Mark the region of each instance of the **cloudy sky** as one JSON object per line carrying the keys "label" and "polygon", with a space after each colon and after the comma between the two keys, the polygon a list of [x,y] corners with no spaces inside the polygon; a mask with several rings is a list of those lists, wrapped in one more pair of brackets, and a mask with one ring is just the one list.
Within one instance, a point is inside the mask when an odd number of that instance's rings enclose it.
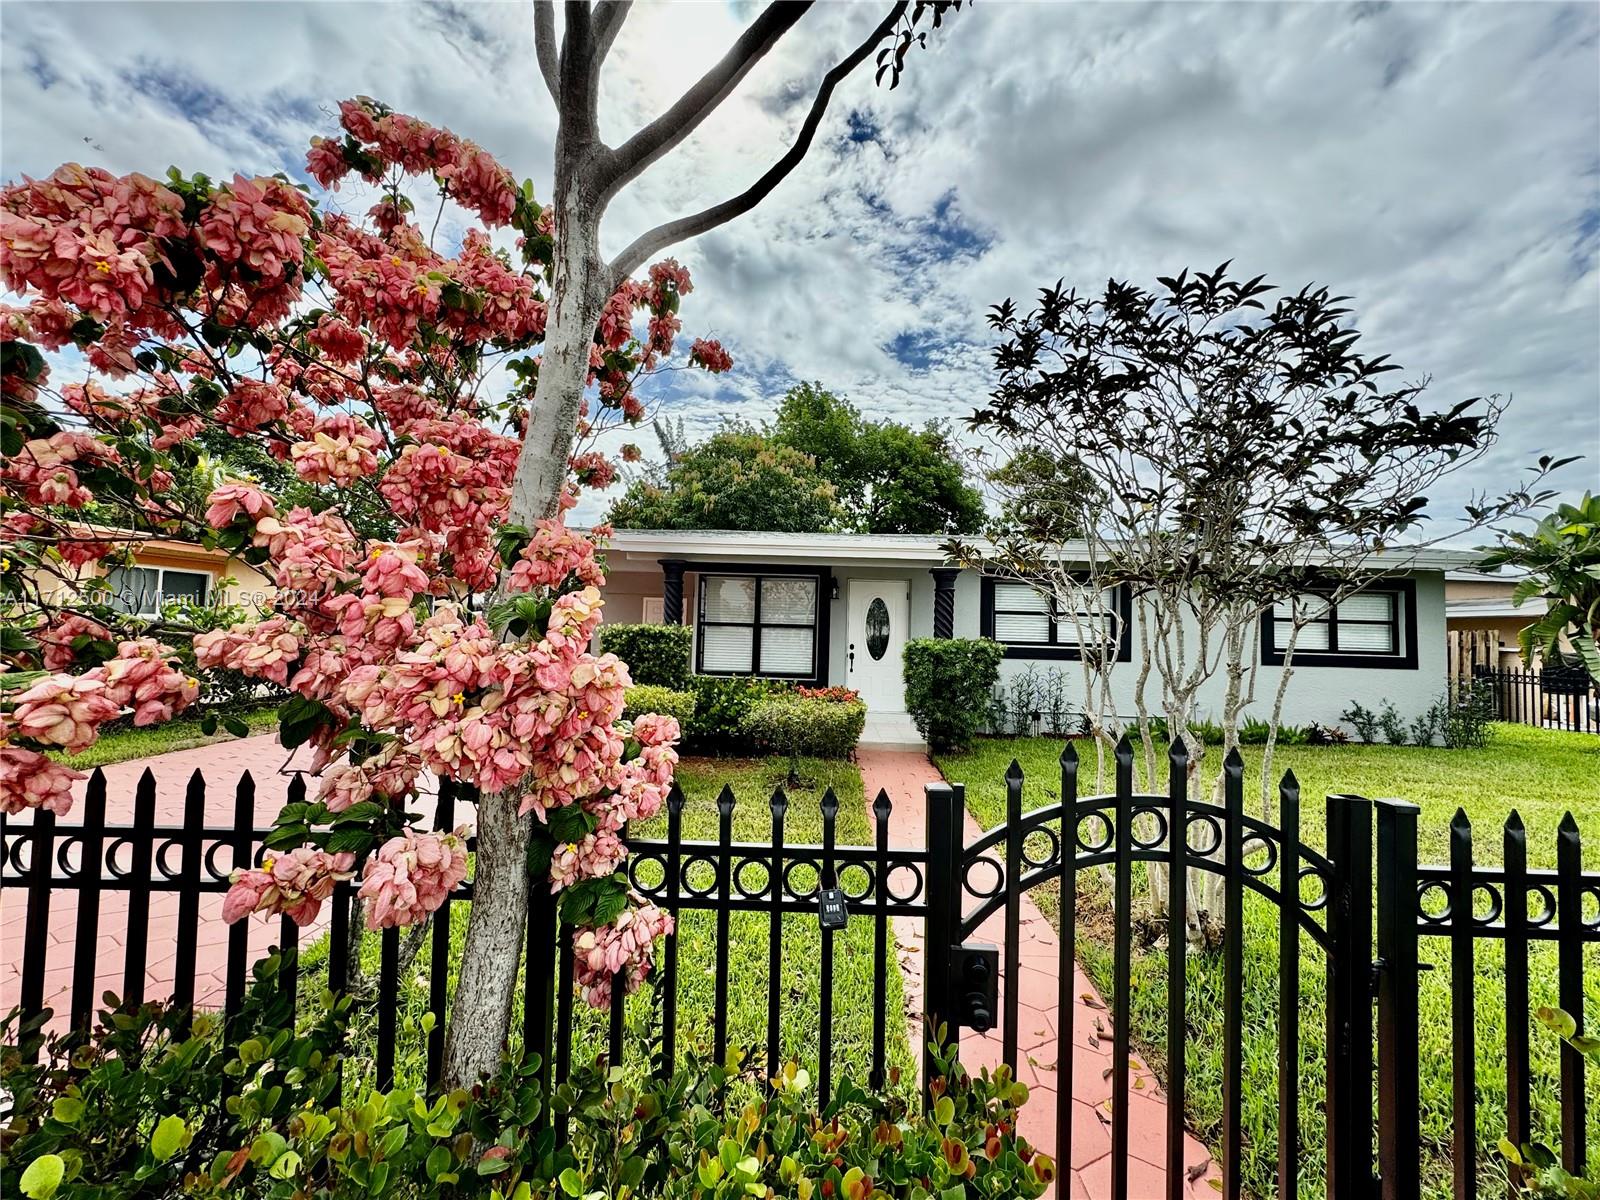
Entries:
{"label": "cloudy sky", "polygon": [[[1486,393],[1512,394],[1500,445],[1478,468],[1432,497],[1441,525],[1472,489],[1500,490],[1541,451],[1588,455],[1559,478],[1576,492],[1600,479],[1600,6],[1545,3],[983,3],[934,36],[893,93],[862,74],[842,85],[813,155],[753,214],[675,250],[697,283],[683,311],[687,333],[720,337],[739,364],[727,377],[675,373],[657,391],[664,409],[705,432],[727,414],[761,418],[792,381],[817,378],[879,417],[911,421],[967,415],[991,389],[987,308],[1061,278],[1091,290],[1111,276],[1138,281],[1226,260],[1287,287],[1317,281],[1354,297],[1365,345],[1430,378],[1437,404]],[[531,13],[524,4],[26,3],[0,3],[0,175],[43,174],[65,159],[160,175],[170,163],[215,175],[302,170],[307,139],[331,131],[334,102],[365,93],[481,142],[542,192],[549,186],[554,113],[534,68]],[[614,252],[645,227],[736,191],[759,173],[796,127],[818,77],[876,18],[880,5],[819,4],[691,141],[640,179],[607,213],[603,241]],[[637,4],[612,54],[602,96],[603,132],[613,144],[660,110],[722,52],[752,12],[748,4]]]}

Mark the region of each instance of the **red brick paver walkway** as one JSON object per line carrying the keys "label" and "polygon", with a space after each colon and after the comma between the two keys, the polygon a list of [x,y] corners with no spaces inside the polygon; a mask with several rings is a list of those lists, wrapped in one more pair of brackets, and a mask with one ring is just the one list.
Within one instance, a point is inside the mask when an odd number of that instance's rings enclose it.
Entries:
{"label": "red brick paver walkway", "polygon": [[[1058,1104],[1072,1104],[1073,1156],[1062,1177],[1070,1186],[1055,1193],[1063,1200],[1103,1200],[1111,1195],[1110,1106],[1112,1061],[1108,1011],[1080,967],[1075,969],[1074,994],[1079,998],[1073,1020],[1075,1050],[1070,1094],[1064,1097],[1055,1072],[1059,944],[1054,928],[1025,894],[1021,907],[1020,1077],[1031,1091],[1021,1119],[1021,1132],[1035,1145],[1053,1154]],[[868,803],[884,788],[893,803],[890,838],[893,846],[920,847],[925,843],[924,785],[942,777],[921,751],[863,747],[857,754]],[[1152,1074],[1131,1066],[1129,1200],[1160,1200],[1165,1194],[1165,1137],[1166,1103]],[[895,921],[912,1045],[921,1045],[922,923],[908,918]],[[1001,1035],[998,1028],[983,1036],[963,1030],[960,1058],[971,1070],[1000,1063]],[[1186,1139],[1185,1161],[1201,1172],[1188,1185],[1190,1194],[1202,1198],[1217,1194],[1208,1179],[1220,1177],[1205,1147],[1191,1136]],[[977,939],[1003,945],[1003,914],[997,913],[980,927]],[[970,814],[966,818],[968,841],[982,832]]]}
{"label": "red brick paver walkway", "polygon": [[[156,779],[156,824],[181,826],[187,785],[195,770],[202,770],[206,779],[206,822],[211,827],[232,827],[237,781],[248,770],[256,785],[255,822],[258,827],[269,825],[286,800],[290,776],[286,771],[290,757],[272,733],[106,766],[108,825],[131,824],[137,782],[148,767]],[[58,1026],[64,1028],[72,979],[77,895],[64,889],[52,895],[45,977],[45,1006],[56,1009]],[[221,921],[221,893],[200,896],[196,952],[196,1004],[220,1007],[224,993],[228,927]],[[177,894],[159,892],[151,894],[146,967],[146,998],[155,999],[171,995],[177,947]],[[127,928],[127,893],[107,890],[101,894],[95,1001],[106,991],[122,992]],[[0,916],[0,1012],[8,1011],[19,1002],[26,903],[20,890],[8,889]],[[277,941],[277,921],[251,920],[252,961]],[[75,788],[77,802],[64,824],[81,821],[85,781]],[[218,856],[219,868],[231,865],[226,851]],[[176,871],[179,856],[171,855],[168,865]],[[312,926],[305,935],[314,935],[321,927]],[[127,862],[124,850],[117,861]]]}

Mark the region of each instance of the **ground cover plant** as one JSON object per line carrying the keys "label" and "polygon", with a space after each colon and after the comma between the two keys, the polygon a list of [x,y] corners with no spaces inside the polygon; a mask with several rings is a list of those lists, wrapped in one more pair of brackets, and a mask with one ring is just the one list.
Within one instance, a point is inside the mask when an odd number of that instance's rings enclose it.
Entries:
{"label": "ground cover plant", "polygon": [[[1489,747],[1455,749],[1379,745],[1279,746],[1277,762],[1300,779],[1304,843],[1324,849],[1323,796],[1338,792],[1406,799],[1420,805],[1419,856],[1422,862],[1448,862],[1448,825],[1458,807],[1465,807],[1473,824],[1475,860],[1482,865],[1501,862],[1502,823],[1514,808],[1526,823],[1530,867],[1554,867],[1556,826],[1570,809],[1585,833],[1584,869],[1600,869],[1600,829],[1596,825],[1600,737],[1496,724]],[[1245,903],[1245,1181],[1248,1194],[1273,1195],[1276,1164],[1277,908],[1248,892]],[[1420,976],[1424,1194],[1438,1199],[1449,1195],[1450,1073],[1449,949],[1445,939],[1423,938],[1420,958],[1436,967]],[[968,808],[986,829],[1003,822],[1004,772],[1014,758],[1025,769],[1024,806],[1030,810],[1058,799],[1061,741],[1041,738],[980,739],[967,753],[935,756],[947,779],[966,783]],[[1496,941],[1480,940],[1476,946],[1478,1089],[1477,1141],[1484,1180],[1499,1172],[1496,1147],[1505,1130],[1503,955]],[[1221,964],[1217,956],[1191,955],[1187,969],[1190,1009],[1187,1114],[1192,1127],[1216,1145],[1221,1121]],[[1323,953],[1302,935],[1302,1127],[1306,1141],[1304,1197],[1312,1197],[1323,1154],[1322,1131],[1314,1115],[1323,1092]],[[1160,1074],[1164,1069],[1166,948],[1135,933],[1132,1022],[1138,1047]],[[1103,994],[1109,994],[1112,960],[1108,891],[1103,877],[1089,871],[1080,877],[1078,946],[1084,966]],[[1559,1129],[1555,1093],[1557,1055],[1551,1038],[1534,1041],[1534,1128],[1539,1140],[1556,1142]],[[1529,963],[1534,1006],[1557,1004],[1554,947],[1535,942]],[[1591,946],[1585,969],[1587,1029],[1600,1024],[1600,957]],[[1097,786],[1088,745],[1078,743],[1085,762],[1079,795],[1112,790],[1109,778]],[[1049,919],[1059,922],[1059,899],[1051,883],[1030,893]],[[1600,1136],[1600,1113],[1590,1110],[1590,1140]]]}

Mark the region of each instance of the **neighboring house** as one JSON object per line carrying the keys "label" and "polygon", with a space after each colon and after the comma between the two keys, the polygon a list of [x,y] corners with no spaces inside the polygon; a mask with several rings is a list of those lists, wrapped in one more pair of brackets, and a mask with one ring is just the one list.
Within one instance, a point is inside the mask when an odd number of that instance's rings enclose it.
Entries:
{"label": "neighboring house", "polygon": [[[949,565],[940,538],[923,536],[618,530],[607,552],[606,619],[612,622],[684,623],[694,628],[694,670],[705,674],[756,675],[856,688],[870,708],[866,740],[901,741],[917,737],[903,702],[902,652],[907,639],[928,636],[994,637],[1008,646],[1002,679],[1033,667],[1060,670],[1070,696],[1081,692],[1077,623],[1052,611],[1046,598],[1027,587]],[[1297,678],[1288,690],[1283,719],[1292,724],[1335,723],[1349,703],[1391,700],[1408,720],[1437,700],[1445,680],[1445,573],[1475,561],[1472,553],[1434,550],[1407,556],[1408,570],[1393,569],[1400,556],[1374,557],[1373,569],[1395,572],[1302,631],[1292,665]],[[1269,706],[1281,667],[1278,621],[1264,623],[1257,651],[1261,667],[1256,712]],[[1112,677],[1120,713],[1132,715],[1136,669],[1123,664]],[[1135,644],[1132,606],[1125,594],[1115,604],[1123,616],[1117,658],[1126,665]],[[1201,695],[1201,707],[1213,716],[1220,709],[1225,681],[1219,675]]]}
{"label": "neighboring house", "polygon": [[1487,573],[1469,567],[1445,572],[1446,624],[1450,634],[1487,635],[1492,642],[1495,661],[1481,664],[1503,670],[1515,671],[1523,669],[1519,643],[1520,631],[1544,614],[1548,603],[1541,597],[1531,597],[1518,607],[1512,604],[1512,594],[1523,577],[1505,572]]}
{"label": "neighboring house", "polygon": [[[188,600],[200,603],[238,603],[254,608],[265,604],[272,595],[273,585],[266,576],[242,560],[229,557],[224,551],[208,549],[196,543],[151,536],[132,544],[133,566],[93,564],[84,567],[79,579],[102,575],[111,589],[110,603],[120,610],[143,616],[159,616],[163,602]],[[119,549],[126,533],[116,534]]]}

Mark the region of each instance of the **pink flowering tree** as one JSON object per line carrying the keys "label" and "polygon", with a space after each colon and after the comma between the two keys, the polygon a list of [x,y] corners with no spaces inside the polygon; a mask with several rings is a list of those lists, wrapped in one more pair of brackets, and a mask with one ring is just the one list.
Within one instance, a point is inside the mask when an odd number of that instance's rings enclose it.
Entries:
{"label": "pink flowering tree", "polygon": [[[669,259],[611,289],[594,323],[571,427],[547,430],[527,416],[542,370],[550,278],[559,250],[549,212],[480,146],[365,98],[342,103],[340,135],[313,141],[306,168],[321,192],[283,178],[124,177],[72,164],[0,192],[0,278],[23,303],[0,306],[4,390],[0,538],[6,617],[0,656],[0,806],[67,812],[77,774],[50,756],[87,747],[108,720],[160,723],[196,703],[199,688],[157,628],[119,611],[94,575],[151,531],[215,546],[267,573],[277,590],[257,619],[193,637],[194,660],[288,688],[279,728],[285,747],[311,747],[314,798],[281,814],[260,869],[238,871],[224,907],[229,921],[278,912],[306,924],[341,880],[356,886],[372,929],[423,921],[466,876],[466,830],[423,831],[411,804],[429,773],[481,789],[479,872],[518,882],[540,871],[576,929],[580,981],[592,1003],[605,1003],[617,978],[637,988],[668,918],[627,890],[623,827],[658,810],[672,781],[678,726],[668,717],[622,721],[626,665],[588,650],[602,614],[604,575],[594,541],[564,524],[577,486],[605,487],[615,470],[593,441],[602,430],[642,419],[639,380],[672,361],[689,275]],[[221,479],[195,504],[173,482],[195,466],[204,437],[250,441],[298,478],[293,504],[246,477]],[[505,961],[517,960],[522,926],[497,905],[474,904],[460,992],[491,985],[509,1014]],[[527,438],[569,446],[558,504],[528,521],[510,520],[513,474]],[[504,1044],[505,1022],[484,1031],[482,1005],[459,1006],[448,1066],[456,1083],[485,1070],[484,1043]],[[362,536],[348,516],[356,496],[392,518],[393,537]],[[416,221],[419,203],[450,212],[464,229],[447,247]],[[695,340],[686,361],[713,372],[731,364],[716,342]],[[358,177],[378,198],[364,214],[341,210]]]}

